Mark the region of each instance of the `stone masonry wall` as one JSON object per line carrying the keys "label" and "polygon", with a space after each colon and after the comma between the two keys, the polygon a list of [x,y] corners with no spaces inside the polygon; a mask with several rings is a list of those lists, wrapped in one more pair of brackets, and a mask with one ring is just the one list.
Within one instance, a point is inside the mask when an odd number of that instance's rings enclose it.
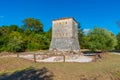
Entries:
{"label": "stone masonry wall", "polygon": [[80,48],[78,40],[78,33],[77,24],[78,26],[77,22],[75,22],[73,18],[68,18],[64,19],[61,19],[53,21],[52,22],[52,39],[49,50],[54,50],[55,49],[61,51],[80,51]]}

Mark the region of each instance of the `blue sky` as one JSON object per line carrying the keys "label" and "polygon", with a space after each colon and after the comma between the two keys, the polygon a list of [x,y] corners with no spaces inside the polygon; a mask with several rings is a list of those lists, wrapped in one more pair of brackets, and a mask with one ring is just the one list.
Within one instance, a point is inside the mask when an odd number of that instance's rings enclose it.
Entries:
{"label": "blue sky", "polygon": [[44,25],[44,29],[45,31],[49,30],[52,25],[51,21],[54,19],[65,17],[74,17],[77,21],[81,23],[81,27],[86,30],[91,29],[93,29],[95,25],[96,26],[107,29],[115,34],[118,34],[116,33],[120,32],[120,28],[117,27],[116,21],[120,20],[120,0],[0,0],[0,26],[3,25],[17,24],[17,25],[21,26],[22,24],[22,20],[29,17],[40,19],[40,20]]}

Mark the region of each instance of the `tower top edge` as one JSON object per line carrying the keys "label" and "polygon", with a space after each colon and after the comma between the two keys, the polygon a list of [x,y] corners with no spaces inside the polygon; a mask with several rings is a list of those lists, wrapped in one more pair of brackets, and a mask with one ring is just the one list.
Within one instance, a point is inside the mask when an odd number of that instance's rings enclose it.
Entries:
{"label": "tower top edge", "polygon": [[54,19],[51,21],[57,21],[62,20],[73,19],[77,24],[78,22],[72,17],[65,17],[63,18]]}

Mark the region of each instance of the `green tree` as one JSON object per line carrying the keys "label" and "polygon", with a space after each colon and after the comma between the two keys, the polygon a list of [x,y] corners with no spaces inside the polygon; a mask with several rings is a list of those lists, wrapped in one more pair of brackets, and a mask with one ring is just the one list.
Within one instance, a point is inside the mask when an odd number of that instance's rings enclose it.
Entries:
{"label": "green tree", "polygon": [[24,44],[23,39],[20,33],[18,32],[12,32],[9,37],[9,42],[7,46],[7,50],[13,52],[23,51],[24,49]]}
{"label": "green tree", "polygon": [[7,49],[7,47],[6,47],[9,41],[9,34],[10,32],[8,26],[1,26],[0,29],[0,51],[6,51]]}
{"label": "green tree", "polygon": [[37,19],[31,18],[27,18],[23,20],[23,29],[26,30],[30,30],[36,32],[43,32],[43,24]]}
{"label": "green tree", "polygon": [[120,32],[119,32],[116,37],[117,39],[117,44],[116,49],[119,50],[120,50]]}
{"label": "green tree", "polygon": [[49,31],[45,33],[46,37],[51,41],[52,37],[52,27],[48,30]]}
{"label": "green tree", "polygon": [[82,42],[80,43],[83,45],[80,45],[82,49],[88,49],[89,48],[88,43],[89,45],[89,39],[88,35],[84,35],[82,38]]}
{"label": "green tree", "polygon": [[43,26],[41,22],[37,19],[31,18],[26,18],[28,19],[24,19],[23,22],[23,27],[24,27],[23,29],[18,26],[18,25],[2,26],[0,28],[0,51],[8,51],[15,52],[29,50],[35,50],[44,49],[48,49],[49,47],[51,36],[51,31],[45,32],[43,32]]}
{"label": "green tree", "polygon": [[92,31],[90,31],[88,35],[89,39],[89,43],[88,46],[89,44],[89,49],[92,51],[101,50],[103,52],[106,50],[110,50],[114,49],[115,45],[116,47],[117,42],[116,38],[113,33],[110,32],[105,29],[103,29],[95,27]]}
{"label": "green tree", "polygon": [[27,41],[27,50],[31,50],[29,51],[34,50],[47,49],[49,48],[50,40],[46,35],[46,33],[39,33],[41,34],[37,33],[32,33],[34,34],[29,35],[26,41]]}
{"label": "green tree", "polygon": [[1,26],[0,29],[0,35],[4,35],[4,36],[9,34],[10,33],[9,28],[9,26]]}
{"label": "green tree", "polygon": [[7,47],[6,47],[9,41],[9,35],[3,35],[5,36],[0,36],[0,51],[6,51],[7,49]]}
{"label": "green tree", "polygon": [[84,41],[84,36],[85,36],[82,28],[81,27],[80,23],[78,23],[78,40],[81,48],[84,48],[84,43],[83,45]]}
{"label": "green tree", "polygon": [[10,25],[9,28],[10,32],[15,31],[19,32],[23,32],[22,28],[21,28],[17,25]]}

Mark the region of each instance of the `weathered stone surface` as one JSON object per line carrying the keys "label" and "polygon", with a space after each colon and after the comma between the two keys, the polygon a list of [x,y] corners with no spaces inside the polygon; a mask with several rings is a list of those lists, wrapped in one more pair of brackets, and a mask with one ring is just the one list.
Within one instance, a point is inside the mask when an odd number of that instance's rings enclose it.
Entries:
{"label": "weathered stone surface", "polygon": [[61,18],[63,19],[53,20],[52,23],[52,39],[49,50],[53,50],[64,51],[76,51],[74,52],[79,51],[80,51],[80,48],[78,40],[78,25],[76,21],[72,18],[63,18],[65,19]]}
{"label": "weathered stone surface", "polygon": [[70,38],[62,38],[56,39],[54,38],[51,43],[51,45],[50,50],[57,49],[55,50],[64,51],[79,51],[80,50],[78,41],[76,39]]}

